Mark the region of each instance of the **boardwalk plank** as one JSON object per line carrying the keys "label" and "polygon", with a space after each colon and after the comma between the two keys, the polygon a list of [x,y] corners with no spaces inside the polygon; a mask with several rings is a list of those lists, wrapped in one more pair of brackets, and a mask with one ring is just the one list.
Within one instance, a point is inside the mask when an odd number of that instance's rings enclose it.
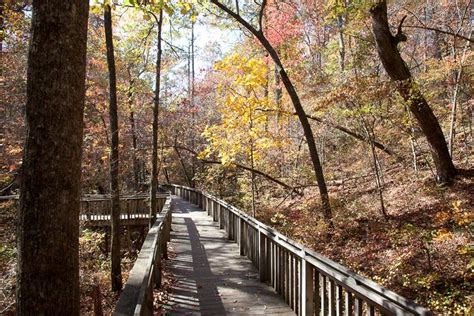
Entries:
{"label": "boardwalk plank", "polygon": [[228,239],[227,235],[223,230],[219,230],[219,223],[213,222],[211,217],[195,206],[179,198],[174,198],[173,223],[170,246],[175,250],[176,257],[170,259],[171,270],[176,280],[171,290],[169,301],[165,307],[168,314],[205,315],[245,314],[250,315],[262,314],[271,315],[294,315],[294,313],[286,303],[275,292],[270,286],[259,282],[259,273],[248,259],[239,255],[239,246]]}

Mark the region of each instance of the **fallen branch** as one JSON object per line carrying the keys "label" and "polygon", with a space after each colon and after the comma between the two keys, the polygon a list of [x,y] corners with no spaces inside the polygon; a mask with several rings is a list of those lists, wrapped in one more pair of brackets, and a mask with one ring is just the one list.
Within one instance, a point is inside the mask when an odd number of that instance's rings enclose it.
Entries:
{"label": "fallen branch", "polygon": [[[234,162],[229,163],[233,165],[238,168],[248,171],[253,172],[285,188],[286,189],[296,193],[301,196],[303,194],[295,188],[269,175],[261,171],[241,164]],[[184,150],[192,154],[196,158],[202,162],[208,164],[218,164],[222,165],[222,162],[217,160],[203,159],[198,157],[198,153],[191,149],[183,146],[177,145],[173,145],[164,147],[171,147],[178,151],[178,149]]]}
{"label": "fallen branch", "polygon": [[[306,115],[307,118],[313,120],[331,127],[349,135],[359,140],[366,142],[370,144],[371,143],[377,148],[389,155],[397,157],[398,160],[402,158],[392,150],[386,146],[379,142],[375,140],[371,140],[356,132],[349,130],[349,129],[334,123],[328,121],[319,117],[314,116],[310,115]],[[272,109],[265,109],[259,108],[258,110],[265,112],[277,112],[289,115],[296,115],[296,113],[288,111]]]}

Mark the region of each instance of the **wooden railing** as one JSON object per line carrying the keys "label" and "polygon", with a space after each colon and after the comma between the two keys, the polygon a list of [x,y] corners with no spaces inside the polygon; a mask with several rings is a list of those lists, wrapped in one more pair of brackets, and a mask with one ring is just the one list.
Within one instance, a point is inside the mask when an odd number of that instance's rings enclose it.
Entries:
{"label": "wooden railing", "polygon": [[[92,220],[110,220],[111,200],[109,196],[99,195],[90,195],[82,198],[81,201],[81,209],[80,216],[81,220],[89,221]],[[121,196],[120,201],[121,219],[149,219],[149,195],[131,195],[129,196]],[[161,210],[169,194],[157,194],[158,210]]]}
{"label": "wooden railing", "polygon": [[[84,195],[81,199],[80,219],[84,221],[103,221],[110,220],[111,204],[110,196],[106,195]],[[121,219],[149,219],[149,195],[140,194],[138,195],[125,195],[120,197],[120,201]],[[164,193],[162,194],[157,194],[158,210],[162,209],[169,194]],[[11,196],[6,196],[0,197],[0,201],[4,201],[11,200],[18,201],[19,197],[18,195],[13,195]]]}
{"label": "wooden railing", "polygon": [[170,239],[171,224],[172,218],[171,201],[171,197],[168,197],[156,221],[148,233],[135,263],[130,273],[126,284],[123,291],[120,296],[115,308],[113,315],[119,316],[126,315],[153,315],[153,290],[161,286],[162,269],[161,258],[167,258],[167,243]]}
{"label": "wooden railing", "polygon": [[430,311],[416,304],[412,301],[404,298],[366,278],[356,274],[345,267],[293,241],[234,207],[217,198],[199,190],[177,185],[168,186],[173,193],[197,205],[206,211],[218,223],[220,228],[225,230],[229,239],[239,244],[240,254],[248,257],[259,271],[260,281],[270,284],[298,315],[433,315]]}

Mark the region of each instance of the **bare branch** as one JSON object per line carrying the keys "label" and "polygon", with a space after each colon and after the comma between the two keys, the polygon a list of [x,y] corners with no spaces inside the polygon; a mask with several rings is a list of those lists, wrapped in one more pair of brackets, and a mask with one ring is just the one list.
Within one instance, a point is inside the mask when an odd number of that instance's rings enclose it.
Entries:
{"label": "bare branch", "polygon": [[[372,144],[377,148],[389,155],[394,156],[400,159],[400,157],[392,150],[383,144],[375,140],[371,140],[364,136],[345,127],[333,123],[326,120],[322,118],[310,115],[306,115],[307,118],[313,120],[331,127],[338,130],[359,140]],[[294,112],[286,111],[282,110],[264,109],[259,108],[258,110],[265,112],[278,112],[283,114],[292,115],[298,115]]]}

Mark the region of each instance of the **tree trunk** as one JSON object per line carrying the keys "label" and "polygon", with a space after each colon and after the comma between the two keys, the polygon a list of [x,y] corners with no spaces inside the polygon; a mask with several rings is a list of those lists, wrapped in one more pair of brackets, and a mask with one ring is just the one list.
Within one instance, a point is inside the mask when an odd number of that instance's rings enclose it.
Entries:
{"label": "tree trunk", "polygon": [[109,77],[109,90],[110,96],[109,105],[110,127],[111,142],[110,165],[111,197],[112,202],[111,207],[111,259],[112,263],[111,272],[112,291],[120,291],[122,288],[121,263],[120,246],[120,205],[119,172],[119,135],[117,105],[116,76],[113,40],[112,25],[111,8],[109,4],[104,7],[104,18],[107,58]]}
{"label": "tree trunk", "polygon": [[[132,142],[132,155],[133,173],[134,189],[139,191],[139,171],[140,173],[139,167],[139,163],[137,155],[138,151],[137,144],[136,124],[134,106],[134,97],[133,90],[134,80],[131,78],[129,80],[128,96],[129,112],[129,119],[131,132]],[[131,76],[130,69],[129,71],[129,78]]]}
{"label": "tree trunk", "polygon": [[[194,22],[192,22],[191,45],[191,74],[190,105],[192,118],[191,141],[191,147],[194,151],[195,147],[195,127],[196,123],[195,112],[195,41]],[[195,187],[196,163],[195,157],[192,157],[192,186],[190,187]]]}
{"label": "tree trunk", "polygon": [[17,234],[18,249],[17,292],[16,302],[17,315],[79,315],[79,256],[78,252],[80,197],[81,160],[83,132],[83,116],[85,89],[87,25],[89,3],[85,1],[67,1],[52,0],[47,2],[33,0],[33,9],[30,46],[28,61],[27,96],[26,109],[27,134],[23,158],[18,229]]}
{"label": "tree trunk", "polygon": [[5,5],[4,0],[0,0],[0,53],[4,52],[3,51],[4,29],[4,9]]}
{"label": "tree trunk", "polygon": [[253,34],[270,55],[276,66],[280,75],[281,79],[292,102],[303,129],[304,134],[307,141],[308,148],[320,194],[324,216],[327,221],[332,222],[332,215],[328,192],[322,166],[321,165],[312,129],[300,100],[298,94],[283,65],[278,54],[261,30],[260,31],[256,29],[242,18],[242,17],[231,10],[217,0],[212,0],[210,1],[231,16]]}
{"label": "tree trunk", "polygon": [[182,157],[179,151],[177,146],[174,146],[174,149],[178,157],[178,159],[182,168],[184,176],[185,176],[187,182],[190,187],[192,186],[192,182],[191,178],[188,173],[186,168]]}
{"label": "tree trunk", "polygon": [[339,63],[339,67],[342,72],[345,70],[345,46],[343,29],[345,25],[345,19],[343,15],[342,14],[337,17],[338,33],[338,37]]}
{"label": "tree trunk", "polygon": [[398,82],[398,91],[408,105],[409,109],[417,121],[428,142],[433,160],[436,168],[436,179],[438,183],[445,184],[450,183],[456,174],[456,170],[453,164],[442,130],[438,121],[432,110],[412,79],[410,71],[401,56],[397,46],[400,41],[405,41],[406,37],[401,32],[401,23],[397,35],[393,36],[390,31],[388,23],[387,10],[387,2],[384,0],[378,3],[371,8],[370,12],[372,16],[372,26],[379,56],[386,71],[392,80]]}
{"label": "tree trunk", "polygon": [[161,60],[162,50],[161,46],[162,38],[161,40],[162,28],[163,12],[164,11],[160,10],[159,17],[156,22],[158,27],[157,50],[156,71],[155,88],[155,92],[153,114],[153,138],[152,161],[152,170],[150,192],[151,197],[150,216],[150,228],[154,223],[156,219],[157,209],[157,201],[156,197],[158,186],[158,131],[159,117],[160,95],[161,64]]}

